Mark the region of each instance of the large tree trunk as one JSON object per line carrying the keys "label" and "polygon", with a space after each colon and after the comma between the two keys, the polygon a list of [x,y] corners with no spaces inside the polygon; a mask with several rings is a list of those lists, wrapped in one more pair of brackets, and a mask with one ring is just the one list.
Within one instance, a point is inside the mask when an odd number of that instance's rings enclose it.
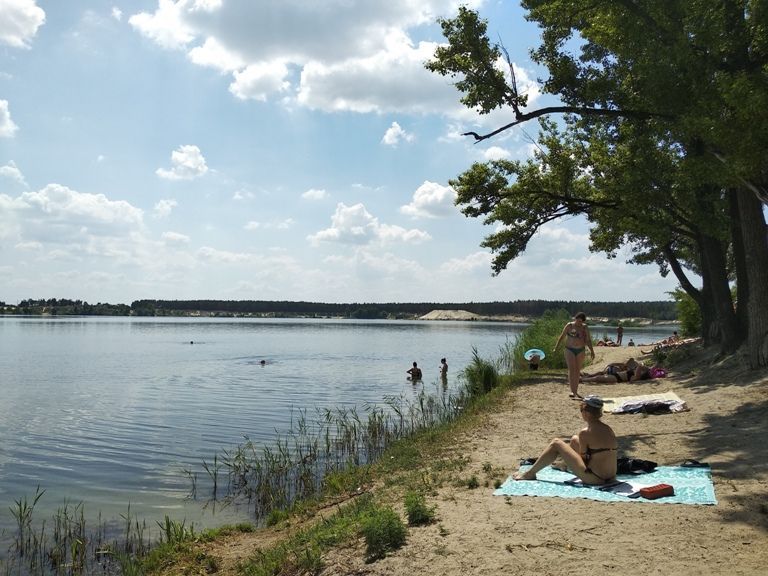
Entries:
{"label": "large tree trunk", "polygon": [[738,278],[739,282],[746,281],[748,285],[748,333],[747,337],[749,366],[754,369],[768,366],[768,230],[763,212],[763,204],[745,188],[738,193],[739,222],[744,248],[746,264],[746,279]]}
{"label": "large tree trunk", "polygon": [[707,306],[714,315],[715,319],[710,328],[709,341],[719,343],[722,352],[727,354],[735,351],[741,343],[739,338],[738,323],[733,305],[728,281],[725,251],[722,243],[716,238],[702,233],[697,240],[701,249],[701,263],[703,286],[702,292],[705,299],[709,301]]}
{"label": "large tree trunk", "polygon": [[702,345],[706,347],[717,342],[719,331],[719,324],[711,295],[710,284],[707,279],[708,275],[703,275],[703,286],[700,290],[692,284],[671,246],[665,245],[662,250],[671,269],[678,280],[682,288],[698,305],[701,315],[701,331]]}

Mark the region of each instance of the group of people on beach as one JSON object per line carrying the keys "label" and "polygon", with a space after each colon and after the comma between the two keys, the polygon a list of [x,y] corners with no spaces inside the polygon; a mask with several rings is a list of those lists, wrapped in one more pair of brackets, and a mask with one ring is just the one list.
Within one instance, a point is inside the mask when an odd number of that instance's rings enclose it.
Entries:
{"label": "group of people on beach", "polygon": [[[564,352],[568,369],[569,397],[579,401],[580,414],[586,425],[568,440],[557,438],[553,439],[530,468],[513,476],[517,480],[535,480],[539,471],[561,458],[566,469],[577,476],[584,484],[597,485],[605,484],[615,480],[617,469],[617,439],[612,429],[602,421],[604,400],[595,395],[581,396],[578,391],[579,382],[599,382],[603,383],[634,382],[651,378],[658,367],[650,368],[631,358],[624,363],[612,363],[599,373],[587,374],[581,372],[588,349],[593,361],[595,356],[589,329],[586,323],[586,315],[580,311],[564,327],[553,348],[554,353],[565,339]],[[623,329],[620,325],[616,343],[622,342]],[[679,339],[676,331],[671,338],[676,343]]]}

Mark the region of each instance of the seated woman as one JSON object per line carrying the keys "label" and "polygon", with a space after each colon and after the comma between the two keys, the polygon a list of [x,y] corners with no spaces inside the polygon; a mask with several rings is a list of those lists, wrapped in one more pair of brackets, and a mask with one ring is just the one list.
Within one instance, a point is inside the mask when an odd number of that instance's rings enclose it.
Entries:
{"label": "seated woman", "polygon": [[617,472],[617,439],[612,429],[601,421],[603,405],[603,400],[595,395],[585,396],[580,403],[581,417],[588,425],[570,439],[570,444],[559,438],[553,439],[531,468],[514,476],[515,480],[535,480],[537,472],[553,462],[559,456],[564,460],[568,470],[580,478],[584,484],[597,485],[608,483],[614,480]]}

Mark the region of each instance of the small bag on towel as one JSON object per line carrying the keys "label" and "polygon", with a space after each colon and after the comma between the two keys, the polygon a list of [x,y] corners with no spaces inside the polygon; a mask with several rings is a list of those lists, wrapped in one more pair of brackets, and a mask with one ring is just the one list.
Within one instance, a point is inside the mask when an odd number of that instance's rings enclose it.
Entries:
{"label": "small bag on towel", "polygon": [[670,484],[662,484],[646,487],[640,489],[640,496],[647,499],[655,499],[674,495],[674,488]]}

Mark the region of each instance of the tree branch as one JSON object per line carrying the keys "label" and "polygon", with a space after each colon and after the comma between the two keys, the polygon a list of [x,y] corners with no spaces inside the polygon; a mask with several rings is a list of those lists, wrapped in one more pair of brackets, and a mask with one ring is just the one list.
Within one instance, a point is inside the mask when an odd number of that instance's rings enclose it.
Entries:
{"label": "tree branch", "polygon": [[539,117],[551,114],[568,113],[597,116],[622,117],[642,119],[646,119],[655,117],[662,118],[672,118],[671,116],[663,114],[638,111],[606,109],[584,107],[564,106],[554,106],[540,109],[527,113],[516,113],[516,120],[489,133],[481,135],[475,132],[466,132],[461,134],[464,136],[474,136],[476,143],[490,138],[517,125]]}

